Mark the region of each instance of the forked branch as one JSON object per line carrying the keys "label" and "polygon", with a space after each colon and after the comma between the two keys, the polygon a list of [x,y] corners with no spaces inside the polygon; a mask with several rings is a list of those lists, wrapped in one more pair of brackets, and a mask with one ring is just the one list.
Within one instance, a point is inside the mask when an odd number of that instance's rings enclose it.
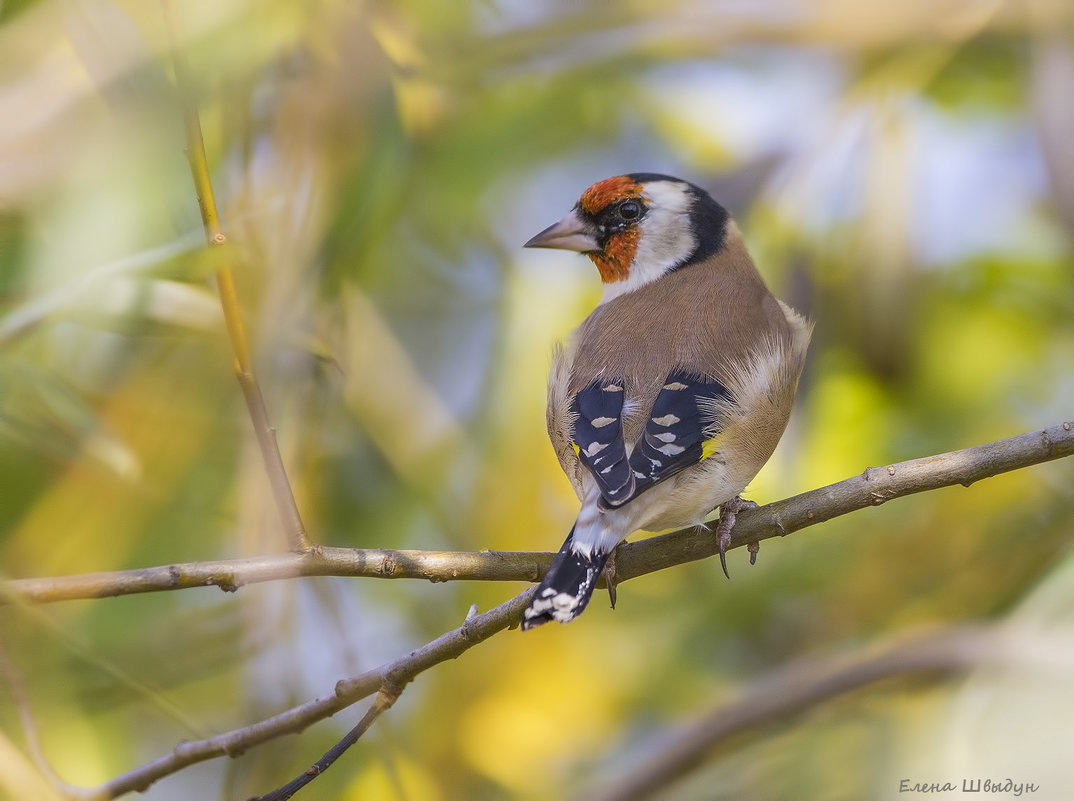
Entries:
{"label": "forked branch", "polygon": [[[302,553],[290,553],[57,577],[13,580],[0,587],[0,604],[14,600],[39,603],[211,586],[231,592],[246,584],[308,576],[327,576],[422,579],[434,582],[465,580],[537,582],[551,563],[552,554],[539,552],[465,552],[317,547]],[[781,536],[865,507],[879,505],[897,497],[959,484],[966,486],[987,477],[1074,454],[1074,431],[1069,421],[1048,428],[965,449],[867,470],[837,483],[740,513],[732,535],[731,548],[773,537]],[[687,529],[622,545],[617,555],[617,579],[623,580],[716,554],[717,544],[709,529]]]}
{"label": "forked branch", "polygon": [[[968,485],[990,476],[1074,454],[1074,426],[1068,422],[1049,428],[946,454],[871,469],[843,481],[759,508],[742,512],[733,534],[733,547],[785,534],[849,512],[909,494],[956,484]],[[84,798],[109,799],[134,790],[143,790],[161,778],[201,761],[225,755],[236,756],[252,746],[301,730],[388,686],[396,694],[419,674],[444,661],[452,659],[503,630],[517,624],[533,590],[527,590],[486,613],[469,617],[461,626],[406,655],[359,676],[338,682],[333,694],[313,700],[256,723],[205,740],[184,742],[169,754],[86,792]],[[716,553],[715,538],[694,530],[684,530],[624,546],[619,557],[618,578],[623,580]],[[531,562],[527,574],[496,577],[535,580]],[[491,555],[462,554],[467,560]],[[552,555],[547,554],[541,563],[546,566]]]}

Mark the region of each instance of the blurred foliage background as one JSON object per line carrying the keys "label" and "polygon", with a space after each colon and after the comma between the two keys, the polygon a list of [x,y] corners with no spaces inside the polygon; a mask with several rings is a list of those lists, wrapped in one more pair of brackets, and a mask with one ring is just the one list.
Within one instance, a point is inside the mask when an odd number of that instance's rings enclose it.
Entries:
{"label": "blurred foliage background", "polygon": [[[662,171],[701,183],[734,212],[772,289],[818,322],[793,424],[748,496],[765,503],[878,465],[977,444],[1070,419],[1074,394],[1074,6],[1064,0],[910,0],[898,3],[810,0],[639,3],[406,0],[402,2],[187,0],[171,4],[179,45],[193,71],[222,219],[238,260],[238,284],[260,377],[307,525],[316,542],[355,547],[529,550],[557,548],[577,506],[543,433],[544,386],[550,350],[600,298],[596,272],[585,258],[518,247],[565,212],[592,181],[628,171]],[[45,576],[284,551],[286,547],[235,380],[186,163],[163,4],[115,0],[0,1],[0,569],[5,577]],[[511,631],[420,677],[363,741],[305,793],[312,798],[560,799],[596,786],[658,745],[664,731],[770,667],[936,623],[1008,616],[1035,626],[1069,626],[1074,467],[1068,460],[898,501],[765,545],[754,569],[736,551],[727,583],[712,562],[683,566],[622,585],[615,613],[600,596],[580,622],[523,636]],[[211,589],[5,609],[0,613],[0,642],[26,687],[49,759],[68,782],[93,785],[167,752],[178,741],[235,728],[331,690],[334,682],[401,654],[521,590],[521,585],[316,579],[247,587],[232,596]],[[837,701],[725,748],[662,798],[879,798],[897,795],[899,778],[939,782],[981,775],[1037,782],[1044,798],[1074,797],[1074,769],[1064,757],[1074,713],[1063,675],[1024,700],[1026,681],[975,676],[958,683],[895,682]],[[189,769],[150,788],[147,799],[244,798],[289,780],[357,721],[357,707],[300,735]],[[7,685],[0,689],[0,791],[17,796],[32,769]]]}

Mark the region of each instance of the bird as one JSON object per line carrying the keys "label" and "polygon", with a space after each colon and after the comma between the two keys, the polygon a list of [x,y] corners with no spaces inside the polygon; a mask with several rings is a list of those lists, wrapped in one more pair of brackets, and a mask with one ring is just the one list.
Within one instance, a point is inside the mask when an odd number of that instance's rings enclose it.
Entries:
{"label": "bird", "polygon": [[[663,174],[639,172],[611,177],[591,185],[565,217],[528,240],[524,246],[581,252],[595,264],[603,284],[601,300],[564,344],[554,346],[548,385],[547,428],[556,456],[582,504],[574,525],[522,614],[524,631],[551,621],[567,623],[582,613],[617,546],[634,532],[699,526],[720,506],[719,549],[723,569],[735,513],[756,504],[739,496],[772,454],[786,427],[807,353],[813,323],[769,292],[730,213],[698,185]],[[615,606],[614,575],[607,582]]]}

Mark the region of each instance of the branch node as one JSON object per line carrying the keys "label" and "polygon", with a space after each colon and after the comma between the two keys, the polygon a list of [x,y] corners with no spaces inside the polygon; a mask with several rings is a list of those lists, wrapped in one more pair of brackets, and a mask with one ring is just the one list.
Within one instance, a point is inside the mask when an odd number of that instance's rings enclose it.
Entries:
{"label": "branch node", "polygon": [[393,705],[402,694],[409,679],[407,678],[400,681],[388,674],[382,683],[379,692],[383,706],[387,708]]}
{"label": "branch node", "polygon": [[237,745],[231,745],[226,739],[221,748],[225,756],[232,759],[238,758],[246,752],[247,748],[241,744]]}
{"label": "branch node", "polygon": [[896,473],[896,469],[894,465],[891,465],[887,467],[887,471],[889,476],[894,476]]}
{"label": "branch node", "polygon": [[1054,443],[1045,430],[1041,430],[1040,435],[1041,443],[1045,453],[1051,455],[1054,448]]}
{"label": "branch node", "polygon": [[777,513],[772,516],[773,524],[779,535],[779,536],[784,537],[789,533],[786,529],[779,514]]}
{"label": "branch node", "polygon": [[[210,739],[177,745],[171,756],[157,759],[89,791],[84,797],[114,798],[128,791],[143,791],[159,779],[206,759],[238,753],[239,742],[249,748],[325,719],[381,687],[381,695],[354,732],[355,740],[402,690],[405,685],[430,668],[454,658],[505,629],[518,629],[524,609],[535,593],[531,588],[463,625],[387,665],[336,683],[335,694],[301,704],[273,717]],[[915,492],[974,482],[995,474],[1074,455],[1073,423],[1067,420],[1048,429],[1047,434],[1054,448],[1046,455],[1040,448],[1041,431],[1033,431],[991,443],[894,465],[905,477],[896,487],[879,487],[872,495],[860,483],[873,477],[872,471],[774,503],[766,508],[770,529],[760,524],[747,535],[756,540],[796,529]],[[26,579],[0,584],[0,606],[21,598],[37,603],[168,589],[178,579],[184,587],[204,584],[206,577],[230,577],[234,585],[309,575],[383,575],[385,551],[335,548],[316,545],[302,549],[300,558],[290,554],[109,573],[49,579]],[[716,548],[704,533],[713,527],[692,527],[632,544],[628,553],[641,563],[625,572],[631,577],[713,554]],[[552,554],[519,553],[505,574],[490,575],[489,564],[476,565],[473,553],[456,562],[459,575],[473,579],[522,581],[529,573],[536,579],[551,561]],[[425,551],[398,551],[394,559],[400,563],[391,577],[425,577]],[[504,561],[503,554],[489,554],[499,563]],[[436,560],[439,565],[446,554],[439,553]],[[322,555],[325,561],[317,562],[313,555]]]}

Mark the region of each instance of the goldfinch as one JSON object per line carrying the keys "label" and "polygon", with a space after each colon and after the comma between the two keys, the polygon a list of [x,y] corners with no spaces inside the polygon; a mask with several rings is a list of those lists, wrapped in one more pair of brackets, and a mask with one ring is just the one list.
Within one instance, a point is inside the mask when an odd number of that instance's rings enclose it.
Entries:
{"label": "goldfinch", "polygon": [[[589,187],[566,217],[532,237],[524,247],[565,249],[586,254],[596,266],[603,282],[602,300],[563,346],[555,348],[548,388],[547,427],[555,452],[582,505],[575,524],[524,613],[524,630],[552,621],[569,622],[583,611],[613,550],[631,533],[699,525],[718,505],[733,511],[739,495],[773,453],[788,420],[811,334],[811,324],[768,291],[727,211],[699,186],[661,174],[637,173],[608,178]],[[729,527],[719,535],[721,559],[730,538]]]}

